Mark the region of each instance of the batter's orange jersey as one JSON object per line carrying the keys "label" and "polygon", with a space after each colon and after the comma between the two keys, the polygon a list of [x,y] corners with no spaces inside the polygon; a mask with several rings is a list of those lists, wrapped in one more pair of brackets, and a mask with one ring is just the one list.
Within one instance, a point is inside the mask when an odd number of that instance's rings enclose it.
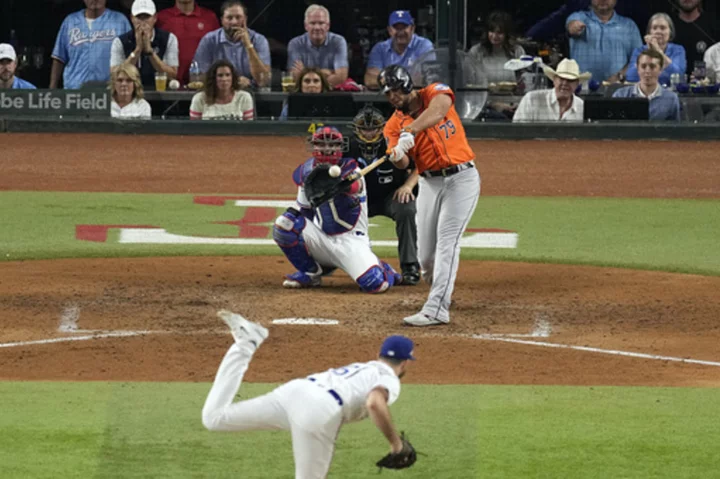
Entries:
{"label": "batter's orange jersey", "polygon": [[[422,104],[419,114],[427,108],[432,98],[438,95],[449,95],[453,103],[444,118],[435,125],[415,135],[415,146],[408,153],[413,159],[419,173],[428,170],[438,170],[473,160],[475,156],[468,143],[463,126],[454,106],[455,98],[454,94],[450,87],[441,83],[434,83],[418,91]],[[396,110],[384,127],[384,134],[386,138],[388,150],[397,145],[402,128],[411,124],[415,118]]]}

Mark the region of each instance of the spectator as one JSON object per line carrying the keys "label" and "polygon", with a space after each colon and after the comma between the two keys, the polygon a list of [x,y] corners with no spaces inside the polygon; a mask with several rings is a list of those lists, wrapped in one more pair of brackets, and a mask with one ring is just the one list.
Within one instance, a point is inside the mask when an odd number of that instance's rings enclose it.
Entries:
{"label": "spectator", "polygon": [[50,89],[59,88],[61,76],[65,89],[78,89],[86,82],[107,82],[110,77],[110,59],[112,42],[117,37],[131,30],[130,24],[123,14],[106,8],[106,0],[84,0],[86,9],[68,15],[63,22],[59,31],[52,54],[53,63],[51,68]]}
{"label": "spectator", "polygon": [[577,61],[569,59],[564,59],[559,64],[556,71],[546,65],[544,69],[546,76],[553,81],[554,88],[545,90],[535,90],[524,95],[513,118],[513,122],[550,122],[557,121],[582,122],[584,113],[584,101],[574,94],[580,81],[585,81],[592,76],[588,73],[581,73]]}
{"label": "spectator", "polygon": [[111,68],[111,78],[109,87],[112,93],[111,115],[113,118],[130,119],[151,119],[151,107],[149,103],[143,99],[144,93],[139,71],[133,64],[126,63]]}
{"label": "spectator", "polygon": [[[507,12],[495,11],[488,16],[481,42],[471,48],[469,52],[472,58],[481,64],[489,82],[516,82],[516,71],[505,70],[504,65],[508,60],[520,57],[526,53],[521,46],[514,43],[513,35],[513,23],[512,18]],[[488,111],[484,113],[486,118],[506,119],[512,117],[516,107],[505,102],[491,101],[487,105]]]}
{"label": "spectator", "polygon": [[330,14],[326,7],[314,4],[308,7],[305,12],[304,22],[306,33],[291,40],[288,46],[288,59],[287,68],[292,74],[295,80],[306,66],[318,68],[323,72],[332,88],[347,81],[349,69],[347,43],[343,36],[330,32]]}
{"label": "spectator", "polygon": [[242,2],[235,0],[226,0],[221,7],[221,19],[222,27],[209,33],[202,38],[193,59],[197,61],[201,72],[208,72],[213,63],[224,58],[230,62],[239,75],[241,88],[247,88],[251,86],[253,81],[260,86],[265,86],[266,78],[270,75],[262,75],[270,71],[271,63],[269,45],[267,39],[262,35],[247,27],[247,10]]}
{"label": "spectator", "polygon": [[[312,67],[305,67],[296,80],[293,91],[302,93],[315,94],[331,91],[330,86],[324,74],[320,69]],[[286,97],[284,101],[280,117],[281,120],[286,120],[288,116],[288,101]]]}
{"label": "spectator", "polygon": [[675,29],[675,41],[685,48],[687,61],[688,71],[692,72],[696,62],[703,61],[705,53],[709,46],[720,40],[719,36],[720,30],[715,20],[703,10],[702,0],[677,0],[678,9],[674,17]]}
{"label": "spectator", "polygon": [[709,77],[711,70],[715,75],[716,82],[720,83],[720,41],[707,50],[704,55],[704,61],[706,65],[706,69]]}
{"label": "spectator", "polygon": [[[542,19],[527,30],[526,35],[534,40],[553,41],[557,37],[565,33],[565,26],[567,17],[572,13],[588,9],[592,0],[567,0],[565,4]],[[642,25],[646,24],[652,11],[651,5],[656,2],[652,0],[618,0],[615,10],[620,15],[631,18],[638,25]],[[659,0],[659,3],[667,2],[667,0]]]}
{"label": "spectator", "polygon": [[631,56],[634,49],[642,46],[642,41],[638,27],[631,19],[616,14],[614,8],[617,0],[592,0],[590,10],[574,13],[568,17],[566,26],[570,39],[570,57],[576,60],[581,68],[590,72],[596,81],[605,81],[612,83],[624,80]]}
{"label": "spectator", "polygon": [[675,121],[680,121],[680,104],[677,95],[673,92],[662,87],[659,83],[659,77],[663,67],[664,55],[654,49],[644,50],[638,57],[637,64],[640,80],[637,84],[621,88],[614,92],[613,97],[620,98],[649,98],[649,119],[662,121],[666,120]]}
{"label": "spectator", "polygon": [[377,89],[377,76],[383,68],[390,65],[397,64],[409,69],[411,65],[426,53],[433,50],[433,43],[428,39],[415,34],[415,27],[414,20],[409,11],[400,10],[390,13],[387,30],[390,38],[375,45],[370,52],[367,68],[364,75],[364,83],[368,88]]}
{"label": "spectator", "polygon": [[664,85],[669,85],[671,75],[675,73],[685,74],[686,70],[686,64],[685,49],[680,45],[670,42],[674,37],[675,33],[674,24],[671,18],[665,13],[656,13],[650,19],[648,23],[647,33],[644,38],[646,46],[634,50],[626,76],[627,81],[632,82],[639,82],[639,77],[637,66],[637,59],[642,50],[651,49],[658,51],[663,57],[663,63],[664,67],[660,76],[660,83]]}
{"label": "spectator", "polygon": [[179,46],[179,63],[177,77],[182,84],[189,84],[189,68],[199,44],[204,35],[220,27],[217,17],[213,11],[200,6],[193,0],[176,0],[175,6],[160,11],[157,15],[157,27],[173,34],[177,37]]}
{"label": "spectator", "polygon": [[142,83],[145,88],[154,88],[156,72],[165,73],[170,80],[176,78],[179,63],[178,56],[178,41],[174,34],[155,28],[157,18],[155,5],[153,0],[134,0],[131,11],[133,30],[114,39],[111,52],[111,68],[127,62],[137,67],[140,73]]}
{"label": "spectator", "polygon": [[252,95],[240,88],[240,78],[232,63],[224,58],[214,63],[207,72],[203,91],[198,93],[193,96],[190,108],[190,119],[195,120],[203,119],[228,120],[254,120],[254,107]]}
{"label": "spectator", "polygon": [[4,43],[0,44],[0,89],[36,89],[36,86],[15,76],[17,64],[17,58],[16,53],[12,45]]}

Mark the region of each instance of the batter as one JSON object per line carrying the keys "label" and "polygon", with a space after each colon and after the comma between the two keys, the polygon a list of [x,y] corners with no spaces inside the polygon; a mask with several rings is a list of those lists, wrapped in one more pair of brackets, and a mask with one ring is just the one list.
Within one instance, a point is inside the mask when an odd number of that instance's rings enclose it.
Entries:
{"label": "batter", "polygon": [[474,164],[475,155],[469,145],[460,119],[454,107],[454,93],[447,85],[436,83],[415,91],[410,75],[403,67],[392,65],[382,70],[377,79],[383,92],[396,110],[385,125],[384,132],[389,150],[389,158],[397,168],[407,168],[411,155],[420,176],[417,204],[418,254],[423,279],[431,285],[429,296],[421,311],[404,319],[405,324],[416,326],[444,325],[450,322],[449,309],[460,257],[460,240],[475,210],[480,193],[480,176]]}
{"label": "batter", "polygon": [[273,231],[273,238],[297,271],[286,276],[283,286],[287,288],[303,288],[320,286],[324,275],[330,274],[338,267],[351,276],[362,290],[369,293],[382,293],[395,284],[402,282],[402,277],[388,264],[378,259],[371,249],[368,233],[368,217],[365,181],[362,177],[353,183],[349,191],[338,194],[329,201],[315,208],[311,207],[304,190],[304,182],[316,166],[321,163],[337,165],[341,168],[341,177],[344,178],[359,170],[356,160],[343,158],[344,140],[342,135],[335,127],[322,127],[315,132],[311,139],[312,156],[294,171],[293,178],[298,187],[297,208],[290,208],[276,220]]}
{"label": "batter", "polygon": [[325,478],[331,465],[335,442],[343,424],[362,420],[369,416],[388,441],[392,453],[399,453],[403,448],[402,440],[393,423],[389,408],[398,398],[400,391],[400,379],[405,373],[409,360],[414,360],[412,340],[404,336],[390,336],[384,340],[377,360],[351,364],[291,381],[262,396],[233,403],[253,354],[269,334],[267,329],[236,314],[223,310],[217,314],[230,328],[235,341],[224,356],[202,411],[202,423],[210,431],[239,431],[269,429],[291,430],[296,479]]}

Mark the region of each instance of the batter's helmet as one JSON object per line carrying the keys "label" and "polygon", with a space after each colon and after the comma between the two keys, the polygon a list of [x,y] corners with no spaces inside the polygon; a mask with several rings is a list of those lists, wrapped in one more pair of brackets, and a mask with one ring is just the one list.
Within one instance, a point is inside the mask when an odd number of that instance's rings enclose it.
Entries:
{"label": "batter's helmet", "polygon": [[368,104],[363,107],[355,116],[350,126],[353,132],[354,137],[358,144],[363,158],[367,160],[372,160],[376,158],[383,139],[382,135],[385,120],[380,110]]}
{"label": "batter's helmet", "polygon": [[309,140],[310,145],[313,156],[316,160],[316,163],[322,163],[337,164],[343,157],[343,152],[347,150],[347,141],[336,127],[324,126],[317,129]]}
{"label": "batter's helmet", "polygon": [[413,83],[409,73],[405,68],[399,65],[391,65],[385,68],[378,74],[378,83],[381,88],[382,93],[386,93],[392,90],[401,90],[403,93],[408,94],[413,90]]}

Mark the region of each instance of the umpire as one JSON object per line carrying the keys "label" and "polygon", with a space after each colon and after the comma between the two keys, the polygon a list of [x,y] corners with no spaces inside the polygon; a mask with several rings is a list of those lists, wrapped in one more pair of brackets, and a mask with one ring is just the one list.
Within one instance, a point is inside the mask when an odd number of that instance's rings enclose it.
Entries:
{"label": "umpire", "polygon": [[[379,215],[391,218],[396,224],[396,233],[398,237],[398,250],[404,285],[415,285],[419,282],[420,274],[417,256],[417,246],[416,207],[415,198],[417,193],[418,175],[412,163],[407,170],[395,168],[392,164],[388,163],[380,166],[365,176],[367,190],[369,218]],[[356,114],[350,127],[353,133],[350,148],[349,156],[356,159],[363,168],[385,154],[386,146],[383,131],[385,120],[381,112],[371,105],[366,105]]]}

